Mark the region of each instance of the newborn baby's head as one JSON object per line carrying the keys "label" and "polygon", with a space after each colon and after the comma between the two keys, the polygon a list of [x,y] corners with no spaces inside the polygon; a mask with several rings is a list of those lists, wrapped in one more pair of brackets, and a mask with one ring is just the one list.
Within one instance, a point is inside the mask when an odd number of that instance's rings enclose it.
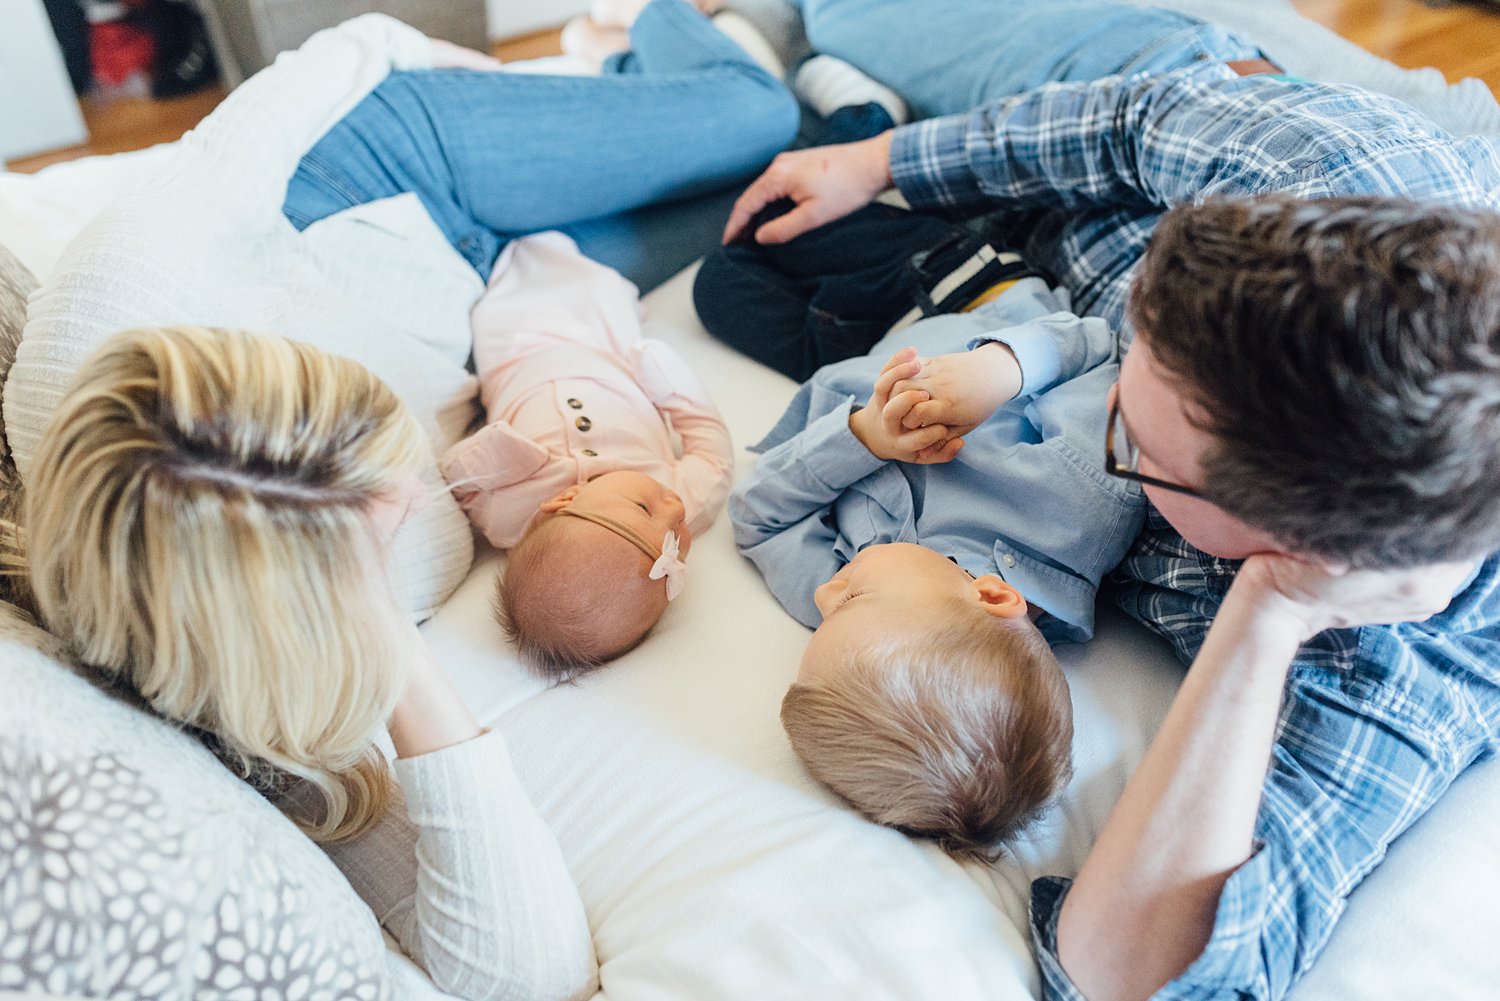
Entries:
{"label": "newborn baby's head", "polygon": [[523,659],[549,678],[565,679],[593,669],[625,653],[641,642],[683,584],[682,564],[692,541],[679,495],[651,477],[630,471],[615,471],[600,476],[544,502],[532,527],[511,551],[496,593],[496,615]]}

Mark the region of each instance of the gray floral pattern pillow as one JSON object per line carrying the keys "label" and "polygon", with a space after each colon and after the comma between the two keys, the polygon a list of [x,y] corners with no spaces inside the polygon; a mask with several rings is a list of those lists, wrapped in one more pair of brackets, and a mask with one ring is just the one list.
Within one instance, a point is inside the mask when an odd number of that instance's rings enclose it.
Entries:
{"label": "gray floral pattern pillow", "polygon": [[387,996],[386,949],[374,918],[326,856],[267,802],[234,777],[191,737],[101,691],[64,664],[49,636],[4,607],[0,612],[0,869],[0,989],[116,998],[377,999]]}

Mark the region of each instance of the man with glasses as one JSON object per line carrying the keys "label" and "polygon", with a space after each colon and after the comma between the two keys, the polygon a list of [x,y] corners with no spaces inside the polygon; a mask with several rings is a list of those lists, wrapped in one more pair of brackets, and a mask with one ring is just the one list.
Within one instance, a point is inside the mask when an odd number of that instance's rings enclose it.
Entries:
{"label": "man with glasses", "polygon": [[[1121,375],[1109,398],[1111,472],[1141,482],[1152,505],[1145,529],[1114,576],[1120,605],[1168,639],[1192,668],[1159,734],[1075,881],[1041,880],[1033,889],[1034,938],[1049,998],[1280,998],[1320,953],[1353,888],[1470,763],[1500,748],[1500,462],[1500,143],[1453,137],[1402,104],[1361,90],[1289,78],[1232,35],[1199,30],[1190,45],[1164,28],[1159,45],[1119,44],[1153,56],[1146,75],[1083,78],[1076,66],[1106,74],[1109,59],[1073,60],[1081,43],[1097,58],[1116,36],[1073,33],[1081,3],[1003,5],[1057,30],[1020,30],[993,5],[947,3],[949,17],[921,13],[923,32],[976,38],[986,16],[993,21],[978,87],[934,88],[920,59],[876,73],[881,54],[846,37],[836,52],[939,116],[851,145],[784,154],[740,199],[725,235],[735,239],[761,205],[786,196],[798,207],[747,236],[774,243],[841,216],[894,184],[913,206],[973,213],[995,211],[1028,260],[1061,276],[1080,312],[1102,316],[1122,331]],[[836,36],[818,21],[835,0],[805,0],[810,38],[827,52]],[[1075,82],[1049,85],[1005,70],[1013,64]],[[922,420],[962,427],[937,399]],[[1121,48],[1115,70],[1144,68]],[[993,100],[967,113],[976,92]]]}

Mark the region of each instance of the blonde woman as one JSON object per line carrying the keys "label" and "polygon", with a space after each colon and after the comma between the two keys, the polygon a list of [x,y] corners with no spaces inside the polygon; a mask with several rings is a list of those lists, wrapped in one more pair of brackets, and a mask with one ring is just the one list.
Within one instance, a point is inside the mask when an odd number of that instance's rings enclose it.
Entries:
{"label": "blonde woman", "polygon": [[[128,331],[114,337],[84,363],[40,443],[25,505],[35,599],[45,625],[70,645],[77,658],[119,678],[162,714],[204,731],[231,767],[250,779],[301,779],[275,782],[287,812],[329,851],[389,930],[444,990],[462,997],[572,998],[593,993],[596,965],[584,909],[554,841],[518,784],[500,734],[481,730],[396,604],[385,567],[396,531],[427,499],[416,473],[429,448],[419,426],[387,386],[357,363],[277,337],[185,326]],[[388,723],[408,824],[375,736]]]}

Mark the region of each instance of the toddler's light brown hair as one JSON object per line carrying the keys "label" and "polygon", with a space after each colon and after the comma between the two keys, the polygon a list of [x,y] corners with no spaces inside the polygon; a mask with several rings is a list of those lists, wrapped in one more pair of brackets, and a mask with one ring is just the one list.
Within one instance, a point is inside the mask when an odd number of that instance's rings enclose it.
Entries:
{"label": "toddler's light brown hair", "polygon": [[793,683],[782,702],[781,719],[794,749],[811,774],[875,822],[935,841],[956,858],[994,861],[1000,854],[999,844],[1032,821],[1071,776],[1072,710],[1067,682],[1048,644],[1030,620],[1003,620],[955,602],[954,611],[926,632],[865,637],[812,683]]}

